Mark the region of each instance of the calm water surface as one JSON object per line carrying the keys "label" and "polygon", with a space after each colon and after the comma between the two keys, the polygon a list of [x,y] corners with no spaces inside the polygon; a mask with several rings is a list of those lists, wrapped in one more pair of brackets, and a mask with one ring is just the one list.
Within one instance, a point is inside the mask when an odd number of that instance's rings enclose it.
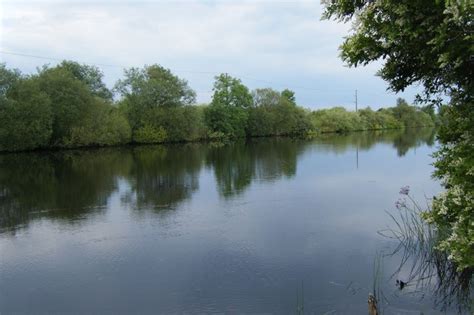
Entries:
{"label": "calm water surface", "polygon": [[[45,153],[0,155],[0,313],[76,312],[81,313],[126,313],[135,312],[172,314],[193,313],[295,313],[298,299],[304,298],[305,313],[367,314],[367,293],[372,290],[376,252],[394,243],[376,232],[393,224],[384,210],[393,210],[401,186],[410,185],[413,195],[421,200],[440,191],[440,185],[429,177],[433,171],[431,153],[436,149],[432,129],[405,132],[360,133],[343,136],[331,136],[309,141],[285,139],[263,139],[221,146],[202,144],[151,146]],[[397,266],[397,256],[384,261],[382,289],[390,302],[386,313],[434,312],[429,297],[422,301],[396,289],[395,280],[388,278]]]}

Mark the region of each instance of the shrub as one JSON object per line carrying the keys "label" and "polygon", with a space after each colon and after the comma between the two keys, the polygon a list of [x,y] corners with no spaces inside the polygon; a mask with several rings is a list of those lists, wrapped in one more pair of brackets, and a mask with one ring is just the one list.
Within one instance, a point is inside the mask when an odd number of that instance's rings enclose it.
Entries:
{"label": "shrub", "polygon": [[167,135],[165,130],[162,126],[157,127],[147,124],[135,130],[135,132],[133,138],[134,141],[138,143],[161,143],[166,141],[167,137]]}

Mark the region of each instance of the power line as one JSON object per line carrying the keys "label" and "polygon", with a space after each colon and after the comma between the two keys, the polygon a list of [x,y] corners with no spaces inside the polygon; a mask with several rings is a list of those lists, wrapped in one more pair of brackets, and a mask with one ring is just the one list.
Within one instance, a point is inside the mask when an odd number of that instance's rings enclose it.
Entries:
{"label": "power line", "polygon": [[[62,59],[49,57],[35,55],[20,53],[12,52],[0,51],[0,54],[12,55],[17,56],[34,58],[41,59],[49,60],[54,61],[62,61],[66,59]],[[88,64],[97,66],[106,67],[115,67],[126,68],[126,67],[121,65],[101,64],[100,63],[98,64],[88,63]]]}
{"label": "power line", "polygon": [[[303,90],[319,92],[325,92],[325,90],[313,88],[298,86],[289,86],[285,84],[264,80],[245,75],[240,75],[235,73],[231,75],[241,78],[254,81],[261,82],[275,86],[285,87],[296,90]],[[0,51],[0,54],[31,58],[55,61],[60,62],[67,59],[65,59],[37,55],[14,52],[4,51]],[[87,64],[102,67],[128,68],[131,66],[120,65],[118,64],[104,64],[100,63],[80,62]],[[205,71],[196,71],[175,69],[172,71],[178,72],[196,74],[208,74],[215,75],[215,72]]]}

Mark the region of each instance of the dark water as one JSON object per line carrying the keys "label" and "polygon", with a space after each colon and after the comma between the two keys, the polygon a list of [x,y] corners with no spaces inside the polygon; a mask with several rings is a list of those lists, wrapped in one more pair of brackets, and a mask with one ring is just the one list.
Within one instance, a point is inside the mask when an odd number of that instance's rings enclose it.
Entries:
{"label": "dark water", "polygon": [[[435,150],[433,130],[424,130],[402,132],[360,133],[343,136],[330,136],[310,141],[283,139],[262,139],[222,146],[203,144],[152,146],[46,153],[0,155],[0,313],[22,312],[128,313],[132,312],[176,314],[187,313],[295,313],[304,295],[304,311],[308,314],[367,314],[367,293],[372,290],[374,278],[374,258],[378,250],[392,243],[376,232],[392,224],[385,210],[393,209],[401,186],[410,185],[412,193],[421,199],[439,192],[441,187],[429,177],[432,171],[430,154]],[[394,279],[387,279],[398,263],[395,257],[384,262],[382,289],[390,301],[388,313],[411,311],[432,313],[432,301],[428,298],[420,300],[397,290]]]}

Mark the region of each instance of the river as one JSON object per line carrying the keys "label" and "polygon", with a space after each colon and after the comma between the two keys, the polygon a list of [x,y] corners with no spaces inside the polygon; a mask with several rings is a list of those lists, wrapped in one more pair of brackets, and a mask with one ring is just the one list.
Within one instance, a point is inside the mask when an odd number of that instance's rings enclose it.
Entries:
{"label": "river", "polygon": [[[229,144],[185,144],[10,154],[0,155],[0,312],[43,313],[59,312],[88,313],[259,313],[294,314],[298,308],[309,314],[367,314],[367,294],[372,291],[374,280],[374,260],[381,249],[393,247],[395,242],[376,233],[394,225],[388,212],[394,210],[400,187],[409,185],[411,194],[422,202],[440,191],[440,184],[431,178],[433,170],[431,154],[437,149],[433,130],[421,130],[352,133],[348,135],[327,135],[311,140],[280,138],[255,139]],[[390,302],[388,310],[433,313],[433,301],[428,297],[422,300],[397,288],[392,274],[398,264],[396,255],[384,259],[380,288]]]}

